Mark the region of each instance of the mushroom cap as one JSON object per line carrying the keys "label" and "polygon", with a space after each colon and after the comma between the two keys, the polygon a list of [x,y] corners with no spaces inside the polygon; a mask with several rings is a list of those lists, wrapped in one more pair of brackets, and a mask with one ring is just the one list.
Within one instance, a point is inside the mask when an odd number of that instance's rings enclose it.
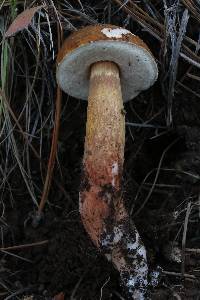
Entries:
{"label": "mushroom cap", "polygon": [[126,29],[116,26],[115,25],[103,25],[87,26],[73,33],[67,38],[58,54],[57,61],[57,81],[63,91],[76,98],[87,100],[89,88],[90,68],[93,63],[101,61],[112,61],[118,65],[120,72],[120,77],[122,90],[122,94],[124,102],[132,99],[138,95],[143,90],[147,89],[156,81],[158,74],[157,65],[154,58],[146,44],[139,38]]}

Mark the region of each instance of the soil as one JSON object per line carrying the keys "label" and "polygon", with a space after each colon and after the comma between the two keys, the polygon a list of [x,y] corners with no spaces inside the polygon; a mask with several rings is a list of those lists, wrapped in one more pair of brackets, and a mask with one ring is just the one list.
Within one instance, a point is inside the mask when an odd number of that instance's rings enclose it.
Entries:
{"label": "soil", "polygon": [[[1,227],[5,245],[17,245],[48,241],[46,244],[33,246],[3,253],[1,260],[1,279],[5,284],[7,289],[15,287],[16,293],[23,295],[34,295],[34,299],[51,299],[63,291],[66,299],[120,299],[123,294],[118,281],[118,274],[92,244],[82,226],[78,210],[78,193],[80,184],[81,164],[83,153],[87,103],[71,99],[68,105],[68,111],[73,113],[66,115],[61,126],[58,151],[60,168],[56,168],[48,203],[39,226],[35,228],[32,224],[33,207],[32,202],[23,195],[18,194],[17,187],[20,183],[15,179],[17,201],[6,207],[5,216],[6,222]],[[187,120],[181,121],[187,118],[187,106],[182,103],[180,112],[177,101],[177,123],[172,130],[155,128],[143,128],[127,126],[126,137],[124,180],[124,198],[129,211],[133,211],[132,216],[148,250],[149,262],[153,269],[158,265],[172,274],[163,274],[159,287],[152,293],[152,299],[173,299],[178,292],[183,299],[199,299],[199,280],[180,276],[181,270],[181,264],[170,258],[170,246],[174,241],[181,248],[186,211],[185,202],[189,200],[192,206],[196,202],[199,191],[200,162],[199,151],[200,133],[196,119],[198,104],[194,115],[190,114]],[[147,102],[156,90],[156,86],[125,106],[126,112],[126,119],[130,122],[138,122],[136,114],[146,115]],[[193,217],[187,228],[187,248],[197,248],[199,241],[198,211],[194,206]],[[185,272],[189,274],[194,267],[197,271],[200,264],[199,256],[194,253],[187,253],[184,266]],[[152,187],[158,165],[160,169],[158,178],[153,188],[152,193],[143,208],[144,201]],[[150,123],[156,126],[163,126],[163,115],[161,114]],[[148,172],[152,172],[146,181],[150,184],[141,185]],[[153,108],[155,112],[160,110],[159,103]],[[13,294],[12,299],[23,299]],[[195,99],[189,99],[196,105]],[[176,277],[173,273],[180,273]],[[136,196],[139,188],[139,196]]]}

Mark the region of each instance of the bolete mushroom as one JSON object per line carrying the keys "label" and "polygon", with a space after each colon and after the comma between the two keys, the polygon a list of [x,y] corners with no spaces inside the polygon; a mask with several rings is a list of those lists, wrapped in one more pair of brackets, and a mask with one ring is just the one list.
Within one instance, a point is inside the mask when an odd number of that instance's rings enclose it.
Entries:
{"label": "bolete mushroom", "polygon": [[123,102],[133,99],[142,91],[150,87],[156,81],[158,72],[155,60],[147,46],[141,39],[125,29],[112,25],[97,25],[86,27],[71,34],[65,41],[58,55],[57,62],[57,81],[63,91],[76,98],[88,100],[87,119],[82,179],[79,204],[82,221],[87,232],[95,245],[100,249],[119,271],[123,285],[132,299],[144,299],[148,284],[148,268],[145,248],[134,225],[130,219],[123,203],[122,190],[122,176],[124,157],[125,133],[125,120]]}

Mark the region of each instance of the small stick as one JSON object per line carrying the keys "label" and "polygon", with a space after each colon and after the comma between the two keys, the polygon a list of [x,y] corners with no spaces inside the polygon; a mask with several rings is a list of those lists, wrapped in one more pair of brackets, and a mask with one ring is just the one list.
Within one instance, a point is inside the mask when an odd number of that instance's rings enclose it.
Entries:
{"label": "small stick", "polygon": [[188,252],[195,254],[200,254],[200,249],[190,248],[185,248],[185,251]]}
{"label": "small stick", "polygon": [[182,277],[193,279],[198,279],[193,275],[192,275],[184,273],[185,274],[179,273],[166,271],[162,271],[163,274],[168,275]]}
{"label": "small stick", "polygon": [[191,202],[189,202],[187,206],[187,209],[185,218],[183,234],[182,241],[182,260],[181,269],[182,275],[184,274],[185,270],[185,254],[186,242],[187,230],[189,218],[191,211],[192,207],[191,209]]}
{"label": "small stick", "polygon": [[0,248],[1,251],[16,250],[27,248],[29,248],[35,246],[39,246],[47,244],[49,241],[50,240],[46,240],[38,242],[27,244],[18,245],[14,246],[4,247]]}

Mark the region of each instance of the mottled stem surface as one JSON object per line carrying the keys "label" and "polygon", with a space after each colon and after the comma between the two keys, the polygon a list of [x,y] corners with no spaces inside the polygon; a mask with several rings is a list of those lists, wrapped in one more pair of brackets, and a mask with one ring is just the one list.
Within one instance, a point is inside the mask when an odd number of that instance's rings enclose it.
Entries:
{"label": "mottled stem surface", "polygon": [[125,122],[119,72],[117,65],[111,62],[97,62],[91,68],[87,119],[82,181],[80,195],[80,211],[82,220],[85,228],[95,245],[100,249],[119,271],[123,285],[132,299],[143,299],[146,292],[147,284],[147,276],[148,270],[146,258],[146,252],[135,226],[131,222],[123,204],[122,193],[122,176],[124,156],[125,132]]}

